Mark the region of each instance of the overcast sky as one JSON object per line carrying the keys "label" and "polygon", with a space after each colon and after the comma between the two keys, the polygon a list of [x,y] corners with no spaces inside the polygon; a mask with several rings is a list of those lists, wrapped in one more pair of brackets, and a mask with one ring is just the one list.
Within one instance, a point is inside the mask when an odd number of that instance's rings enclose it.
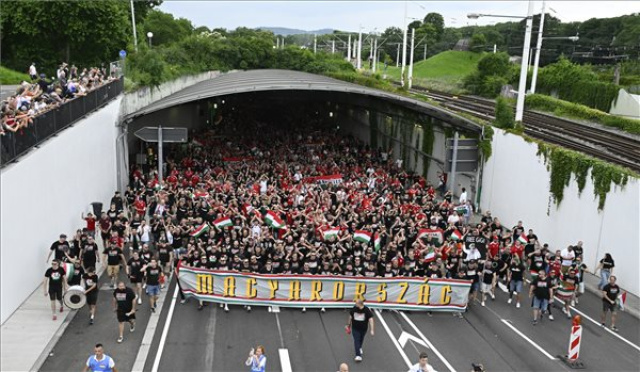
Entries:
{"label": "overcast sky", "polygon": [[[192,21],[195,26],[204,25],[210,28],[222,27],[228,29],[234,29],[240,26],[253,28],[262,26],[283,27],[307,30],[326,28],[355,31],[362,25],[364,30],[375,30],[382,31],[389,26],[402,26],[405,1],[234,1],[173,1],[165,0],[159,9],[179,17],[183,17]],[[504,15],[527,15],[527,1],[407,1],[408,17],[421,18],[428,12],[437,12],[444,15],[446,26],[480,25],[496,23],[501,18],[481,18],[477,20],[469,20],[466,16],[470,12]],[[640,1],[610,1],[547,1],[547,8],[553,9],[562,22],[582,21],[592,18],[605,18],[640,12]],[[542,1],[534,1],[534,13],[540,13]]]}

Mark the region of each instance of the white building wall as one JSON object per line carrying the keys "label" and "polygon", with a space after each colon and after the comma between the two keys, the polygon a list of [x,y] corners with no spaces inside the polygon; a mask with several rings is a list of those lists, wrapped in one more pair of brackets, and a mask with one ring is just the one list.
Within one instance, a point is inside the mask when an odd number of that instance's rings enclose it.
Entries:
{"label": "white building wall", "polygon": [[621,116],[631,119],[636,119],[640,120],[640,95],[632,94],[628,93],[625,89],[620,89],[617,100],[613,104],[611,108],[609,114]]}
{"label": "white building wall", "polygon": [[574,178],[564,190],[564,197],[558,208],[550,198],[549,187],[550,173],[545,166],[543,158],[536,155],[538,145],[526,142],[520,137],[496,129],[493,141],[493,154],[485,165],[482,185],[481,206],[484,210],[489,210],[508,227],[514,226],[521,219],[526,229],[532,228],[544,244],[548,243],[553,250],[563,248],[580,240],[584,242],[585,262],[592,271],[605,253],[611,253],[616,263],[615,274],[621,287],[636,295],[640,294],[640,275],[638,269],[640,262],[640,183],[638,179],[631,179],[623,189],[613,186],[607,197],[604,210],[598,211],[598,201],[593,194],[594,187],[589,175],[584,189],[580,195]]}
{"label": "white building wall", "polygon": [[8,318],[35,289],[39,290],[46,270],[49,266],[45,261],[51,245],[61,233],[66,233],[70,240],[74,236],[76,229],[85,226],[81,218],[81,212],[88,212],[90,202],[108,203],[116,188],[116,142],[117,132],[116,123],[122,98],[120,97],[63,131],[23,157],[17,162],[2,169],[0,176],[1,225],[0,246],[0,286],[1,300],[0,323],[4,323]]}

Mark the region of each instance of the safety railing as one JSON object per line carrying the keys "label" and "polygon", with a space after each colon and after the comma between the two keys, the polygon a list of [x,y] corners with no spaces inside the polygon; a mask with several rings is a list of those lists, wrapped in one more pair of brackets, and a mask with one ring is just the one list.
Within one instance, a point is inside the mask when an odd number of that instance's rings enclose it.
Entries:
{"label": "safety railing", "polygon": [[102,107],[122,93],[124,89],[124,79],[120,78],[89,92],[85,96],[81,96],[68,101],[55,108],[33,117],[33,122],[26,128],[22,128],[15,132],[5,131],[5,135],[0,137],[0,169],[31,149],[90,113]]}

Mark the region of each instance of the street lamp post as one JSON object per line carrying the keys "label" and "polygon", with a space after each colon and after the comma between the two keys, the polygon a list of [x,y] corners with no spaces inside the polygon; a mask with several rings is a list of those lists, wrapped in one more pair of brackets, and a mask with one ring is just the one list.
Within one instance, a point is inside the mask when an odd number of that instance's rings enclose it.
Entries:
{"label": "street lamp post", "polygon": [[357,57],[356,55],[357,61],[357,70],[360,70],[361,68],[361,59],[362,39],[362,27],[360,27],[359,33],[358,40]]}
{"label": "street lamp post", "polygon": [[408,77],[408,88],[411,89],[412,87],[413,69],[414,49],[415,32],[415,28],[412,28],[411,43],[410,57],[410,61]]}
{"label": "street lamp post", "polygon": [[149,40],[149,48],[151,48],[152,47],[152,43],[153,33],[148,31],[147,36]]}
{"label": "street lamp post", "polygon": [[544,23],[546,7],[546,2],[543,0],[542,5],[542,9],[540,18],[540,22],[538,31],[538,35],[536,47],[536,52],[534,62],[534,67],[532,76],[531,87],[531,94],[535,93],[536,86],[537,80],[538,69],[542,43]]}
{"label": "street lamp post", "polygon": [[404,21],[403,32],[403,38],[402,55],[401,80],[401,86],[404,87],[405,83],[405,68],[406,64],[407,34],[407,1],[405,1],[404,14],[403,23]]}
{"label": "street lamp post", "polygon": [[134,48],[136,52],[138,51],[137,34],[136,28],[135,17],[134,7],[133,0],[130,1],[131,12],[132,22],[134,41]]}
{"label": "street lamp post", "polygon": [[528,5],[525,36],[524,40],[519,83],[517,100],[516,105],[516,109],[515,122],[522,122],[523,118],[526,89],[528,63],[528,59],[530,51],[530,46],[532,29],[533,11],[533,1],[529,0]]}

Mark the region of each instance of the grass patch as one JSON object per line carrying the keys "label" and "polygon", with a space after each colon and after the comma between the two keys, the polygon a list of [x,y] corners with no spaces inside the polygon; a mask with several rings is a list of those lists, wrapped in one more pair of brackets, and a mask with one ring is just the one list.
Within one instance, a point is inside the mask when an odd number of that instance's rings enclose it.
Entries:
{"label": "grass patch", "polygon": [[634,120],[613,115],[582,105],[565,101],[544,95],[539,94],[527,95],[525,103],[527,109],[534,109],[552,113],[557,116],[585,120],[611,127],[617,128],[632,134],[640,134],[640,120]]}
{"label": "grass patch", "polygon": [[26,74],[15,71],[2,66],[0,66],[0,84],[7,85],[17,85],[24,81],[31,81],[30,77]]}

